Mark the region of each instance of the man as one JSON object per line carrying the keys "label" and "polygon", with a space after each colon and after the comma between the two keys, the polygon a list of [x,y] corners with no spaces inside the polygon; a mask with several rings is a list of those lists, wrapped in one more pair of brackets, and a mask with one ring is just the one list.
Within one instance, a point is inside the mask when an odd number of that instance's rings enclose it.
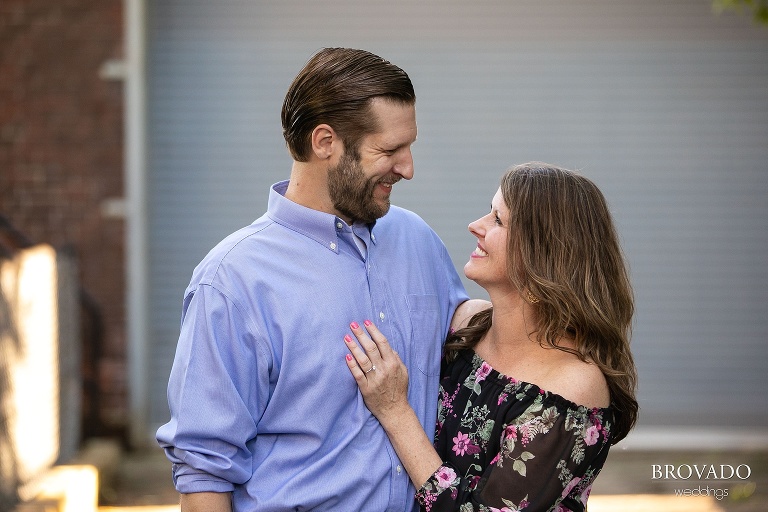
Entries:
{"label": "man", "polygon": [[415,214],[389,205],[394,184],[413,177],[412,143],[416,140],[415,93],[405,71],[366,51],[338,48],[321,50],[309,61],[291,85],[284,102],[282,116],[284,136],[294,160],[289,180],[272,186],[267,213],[217,245],[196,268],[184,298],[181,331],[168,389],[171,420],[159,429],[156,437],[173,464],[174,480],[184,512],[201,510],[272,511],[284,510],[399,511],[415,509],[414,490],[382,428],[366,408],[345,363],[346,348],[343,338],[350,322],[370,319],[384,332],[410,370],[410,400],[429,436],[434,432],[441,347],[454,311],[467,297],[444,246],[434,232]]}

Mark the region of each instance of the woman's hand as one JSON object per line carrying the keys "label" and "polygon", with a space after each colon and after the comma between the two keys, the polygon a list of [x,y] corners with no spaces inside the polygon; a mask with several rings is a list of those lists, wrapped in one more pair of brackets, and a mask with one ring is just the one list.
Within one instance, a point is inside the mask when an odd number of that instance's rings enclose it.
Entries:
{"label": "woman's hand", "polygon": [[346,356],[347,366],[357,382],[367,407],[380,422],[416,488],[420,488],[442,464],[441,460],[431,443],[414,411],[407,400],[408,376],[407,369],[381,332],[369,321],[364,321],[366,332],[355,321],[350,326],[358,342],[348,335],[344,338],[351,353]]}
{"label": "woman's hand", "polygon": [[366,331],[354,321],[350,327],[359,344],[348,334],[344,339],[351,353],[346,356],[347,365],[358,385],[367,407],[386,428],[385,422],[396,421],[399,415],[408,413],[411,409],[407,399],[408,373],[397,352],[392,349],[385,336],[367,319],[364,323]]}

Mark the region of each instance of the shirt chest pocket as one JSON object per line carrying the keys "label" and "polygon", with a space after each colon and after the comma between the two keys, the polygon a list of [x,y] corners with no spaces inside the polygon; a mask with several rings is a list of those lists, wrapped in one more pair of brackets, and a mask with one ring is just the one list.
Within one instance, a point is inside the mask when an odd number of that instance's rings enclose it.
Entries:
{"label": "shirt chest pocket", "polygon": [[440,370],[440,361],[443,343],[442,336],[443,329],[438,296],[434,295],[424,295],[410,294],[407,298],[411,327],[411,348],[416,367],[425,375],[438,375]]}

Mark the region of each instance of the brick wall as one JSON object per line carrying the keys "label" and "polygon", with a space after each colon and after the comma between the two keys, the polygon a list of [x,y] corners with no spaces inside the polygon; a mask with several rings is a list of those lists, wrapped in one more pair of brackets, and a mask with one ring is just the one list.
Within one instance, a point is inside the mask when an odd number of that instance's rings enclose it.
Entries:
{"label": "brick wall", "polygon": [[84,294],[85,339],[85,353],[86,401],[85,436],[124,432],[127,414],[127,399],[124,282],[124,221],[108,207],[123,195],[122,82],[101,77],[104,62],[122,57],[123,20],[121,0],[2,0],[0,7],[0,214],[34,243],[45,243],[74,252],[79,264],[79,278]]}

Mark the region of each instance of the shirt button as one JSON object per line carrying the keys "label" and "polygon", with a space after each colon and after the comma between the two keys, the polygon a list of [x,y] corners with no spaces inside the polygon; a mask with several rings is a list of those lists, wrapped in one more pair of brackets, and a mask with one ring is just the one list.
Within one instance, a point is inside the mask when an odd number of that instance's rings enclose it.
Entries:
{"label": "shirt button", "polygon": [[385,314],[382,312],[380,312],[379,317],[382,321],[385,319]]}
{"label": "shirt button", "polygon": [[372,241],[375,241],[375,237],[372,233],[371,236]]}
{"label": "shirt button", "polygon": [[330,244],[330,248],[333,250],[335,250],[337,245],[335,244],[337,243],[331,242]]}
{"label": "shirt button", "polygon": [[399,464],[396,468],[397,473],[400,474],[401,474],[402,470],[402,468]]}
{"label": "shirt button", "polygon": [[342,229],[343,226],[341,222],[337,222],[336,226],[338,229]]}

